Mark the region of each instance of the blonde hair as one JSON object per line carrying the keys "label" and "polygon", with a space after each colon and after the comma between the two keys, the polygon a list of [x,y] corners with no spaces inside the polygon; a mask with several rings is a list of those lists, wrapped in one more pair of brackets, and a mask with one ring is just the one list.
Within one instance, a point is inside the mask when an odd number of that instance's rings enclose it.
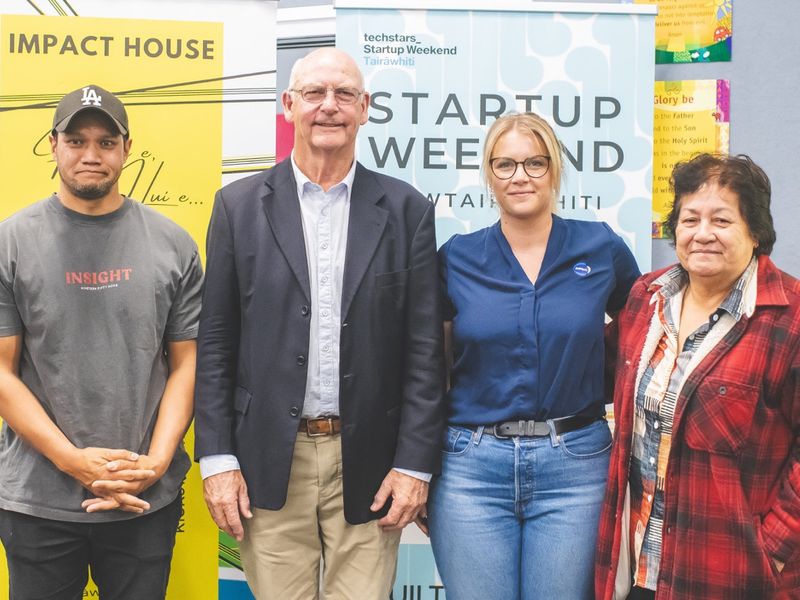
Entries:
{"label": "blonde hair", "polygon": [[520,131],[536,138],[544,147],[550,158],[549,172],[553,183],[553,199],[558,196],[563,175],[563,154],[561,145],[554,131],[547,121],[535,113],[509,113],[500,117],[491,124],[485,139],[481,167],[482,177],[488,188],[491,171],[490,162],[495,145],[503,135],[512,130]]}

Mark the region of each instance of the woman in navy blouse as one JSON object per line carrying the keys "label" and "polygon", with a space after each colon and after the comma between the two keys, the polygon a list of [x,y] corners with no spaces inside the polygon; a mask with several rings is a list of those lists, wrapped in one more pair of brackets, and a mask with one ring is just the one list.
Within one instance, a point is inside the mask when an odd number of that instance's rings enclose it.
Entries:
{"label": "woman in navy blouse", "polygon": [[604,223],[562,219],[552,213],[562,174],[562,147],[548,123],[535,114],[510,114],[496,120],[488,131],[481,170],[499,208],[500,220],[492,226],[466,235],[455,235],[440,250],[448,360],[450,366],[449,425],[445,440],[442,475],[433,482],[428,507],[430,532],[435,559],[449,600],[486,599],[589,599],[593,593],[593,565],[598,517],[607,474],[611,437],[604,415],[603,372],[604,314],[620,310],[639,271],[627,245]]}

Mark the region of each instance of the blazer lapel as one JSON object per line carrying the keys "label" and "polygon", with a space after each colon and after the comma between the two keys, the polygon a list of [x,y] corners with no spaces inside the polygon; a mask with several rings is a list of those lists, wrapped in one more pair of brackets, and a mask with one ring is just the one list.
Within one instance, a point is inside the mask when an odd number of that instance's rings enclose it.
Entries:
{"label": "blazer lapel", "polygon": [[342,295],[341,313],[343,321],[347,316],[350,306],[378,246],[387,222],[388,212],[376,204],[384,195],[383,190],[371,173],[361,165],[357,164],[352,191]]}
{"label": "blazer lapel", "polygon": [[262,201],[269,225],[276,241],[292,270],[306,298],[310,304],[311,298],[308,269],[303,230],[302,219],[296,185],[291,168],[290,160],[285,160],[273,169],[272,177],[268,178],[266,182],[268,190]]}

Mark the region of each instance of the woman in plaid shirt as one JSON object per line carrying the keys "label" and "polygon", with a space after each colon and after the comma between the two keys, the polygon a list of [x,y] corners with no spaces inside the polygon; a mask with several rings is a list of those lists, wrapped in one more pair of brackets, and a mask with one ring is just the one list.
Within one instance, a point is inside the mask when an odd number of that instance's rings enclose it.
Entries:
{"label": "woman in plaid shirt", "polygon": [[609,354],[616,352],[614,403],[617,425],[605,501],[600,522],[596,571],[597,599],[713,600],[800,598],[800,308],[800,282],[777,269],[769,257],[776,237],[770,212],[770,183],[765,173],[746,156],[726,157],[704,154],[676,166],[672,177],[675,201],[666,223],[673,238],[680,264],[643,276],[633,287],[627,304],[608,332]]}

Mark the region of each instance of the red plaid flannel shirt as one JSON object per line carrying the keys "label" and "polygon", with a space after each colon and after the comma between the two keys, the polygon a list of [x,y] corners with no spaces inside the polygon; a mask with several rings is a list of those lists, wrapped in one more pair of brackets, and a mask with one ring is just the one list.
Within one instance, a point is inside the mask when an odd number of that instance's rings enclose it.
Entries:
{"label": "red plaid flannel shirt", "polygon": [[[677,400],[666,480],[665,511],[661,565],[656,600],[747,600],[800,598],[800,282],[777,269],[767,256],[759,257],[756,308],[751,318],[744,316],[689,376]],[[596,599],[612,600],[620,547],[623,506],[629,470],[633,419],[634,387],[640,353],[655,305],[649,302],[655,290],[648,285],[667,269],[641,277],[633,286],[626,306],[608,330],[609,364],[613,370],[616,346],[613,392],[616,430],[606,494],[600,521],[596,569]],[[780,574],[774,566],[773,558],[786,563]]]}

